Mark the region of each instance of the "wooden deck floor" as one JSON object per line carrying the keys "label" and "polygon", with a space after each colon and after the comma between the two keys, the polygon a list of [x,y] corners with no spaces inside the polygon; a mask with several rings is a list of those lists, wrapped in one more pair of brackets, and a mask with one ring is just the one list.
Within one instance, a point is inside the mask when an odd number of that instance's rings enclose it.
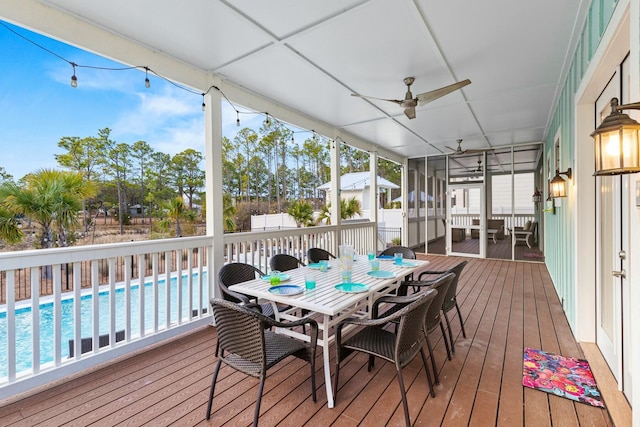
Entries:
{"label": "wooden deck floor", "polygon": [[[544,264],[491,260],[470,259],[459,283],[459,299],[466,322],[467,339],[462,338],[457,320],[453,321],[457,353],[447,362],[442,339],[438,340],[436,354],[441,380],[435,399],[430,397],[423,368],[419,357],[404,370],[412,422],[416,425],[472,426],[612,426],[608,411],[522,387],[522,348],[528,346],[566,355],[583,356],[580,347],[573,338]],[[258,381],[222,367],[211,422],[205,422],[204,416],[214,362],[215,328],[206,327],[189,335],[31,396],[11,402],[0,408],[0,425],[32,426],[75,425],[209,425],[242,426],[251,424]],[[358,426],[403,425],[403,413],[393,365],[379,361],[371,373],[366,371],[366,358],[357,354],[346,361],[341,370],[341,384],[335,409],[327,409],[320,353],[317,365],[318,403],[311,400],[307,365],[292,357],[274,368],[267,378],[261,411],[260,426]],[[435,269],[443,269],[459,262],[457,258],[425,255]]]}

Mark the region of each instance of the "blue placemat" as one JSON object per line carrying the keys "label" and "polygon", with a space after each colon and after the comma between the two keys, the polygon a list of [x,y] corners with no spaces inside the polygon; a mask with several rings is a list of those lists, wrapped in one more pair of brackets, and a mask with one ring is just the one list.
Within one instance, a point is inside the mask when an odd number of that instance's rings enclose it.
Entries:
{"label": "blue placemat", "polygon": [[388,271],[382,270],[379,270],[375,271],[370,271],[366,274],[372,277],[379,278],[385,278],[383,279],[389,278],[393,278],[395,277],[395,273]]}
{"label": "blue placemat", "polygon": [[296,295],[301,293],[305,290],[301,287],[296,285],[279,285],[270,287],[269,292],[274,294],[290,296],[291,295]]}

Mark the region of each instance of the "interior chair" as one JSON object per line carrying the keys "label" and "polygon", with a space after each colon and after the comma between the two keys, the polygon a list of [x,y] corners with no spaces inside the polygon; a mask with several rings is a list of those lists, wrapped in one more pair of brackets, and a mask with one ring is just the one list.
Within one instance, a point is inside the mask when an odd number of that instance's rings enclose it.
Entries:
{"label": "interior chair", "polygon": [[[315,320],[306,318],[291,322],[279,322],[263,315],[249,307],[220,299],[211,299],[211,304],[217,330],[218,345],[221,352],[215,367],[212,380],[206,414],[206,420],[210,419],[212,405],[217,378],[222,362],[234,369],[260,380],[254,415],[253,425],[257,426],[259,417],[261,400],[267,372],[270,368],[289,356],[294,356],[310,363],[310,375],[313,401],[316,402],[315,363],[318,326]],[[310,331],[310,343],[270,331],[270,327],[291,328],[308,324]]]}
{"label": "interior chair", "polygon": [[328,260],[337,258],[331,253],[321,248],[313,247],[315,248],[309,248],[306,253],[308,262],[311,263],[317,263],[322,260]]}
{"label": "interior chair", "polygon": [[442,276],[453,272],[455,276],[450,284],[443,302],[442,311],[446,322],[449,335],[449,342],[451,346],[451,352],[455,355],[455,350],[452,330],[449,318],[447,314],[450,311],[455,308],[459,318],[463,337],[466,338],[466,333],[462,316],[461,311],[457,302],[457,285],[463,269],[467,265],[468,261],[462,261],[450,269],[442,271],[423,271],[418,278],[420,280],[425,280],[430,275],[435,275]]}
{"label": "interior chair", "polygon": [[537,221],[528,221],[523,228],[515,227],[512,232],[513,234],[514,243],[523,242],[529,247],[527,248],[532,248],[532,244],[535,238],[536,231],[537,227]]}
{"label": "interior chair", "polygon": [[[384,296],[377,301],[386,303],[399,304],[403,307],[388,317],[365,319],[351,317],[343,320],[336,327],[335,339],[337,352],[334,382],[334,404],[337,399],[339,380],[340,363],[351,353],[357,351],[369,354],[368,371],[372,370],[374,357],[378,357],[395,364],[403,403],[406,425],[411,426],[405,388],[402,375],[402,369],[406,366],[420,353],[431,390],[431,395],[435,396],[427,361],[422,345],[425,336],[422,332],[422,328],[427,311],[435,297],[437,292],[431,289],[425,292],[418,293],[407,296]],[[365,327],[343,342],[342,331],[346,325],[357,325]],[[381,327],[392,321],[399,321],[397,334]]]}
{"label": "interior chair", "polygon": [[305,266],[305,264],[295,257],[291,255],[282,253],[271,256],[269,262],[271,270],[286,271],[294,269],[300,266]]}

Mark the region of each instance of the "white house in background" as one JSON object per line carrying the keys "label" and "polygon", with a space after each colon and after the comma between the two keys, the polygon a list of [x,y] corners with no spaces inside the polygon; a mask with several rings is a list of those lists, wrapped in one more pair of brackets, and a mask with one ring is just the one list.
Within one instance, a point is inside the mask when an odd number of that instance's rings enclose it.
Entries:
{"label": "white house in background", "polygon": [[[341,198],[347,200],[354,198],[360,202],[363,210],[370,210],[369,202],[370,180],[370,171],[362,172],[348,173],[341,176],[340,181],[341,186],[340,190]],[[386,192],[387,198],[387,203],[391,202],[391,195],[390,190],[400,188],[399,186],[379,176],[377,176],[377,184],[380,192]],[[331,181],[330,181],[318,187],[318,190],[322,190],[326,192],[325,200],[331,200]]]}

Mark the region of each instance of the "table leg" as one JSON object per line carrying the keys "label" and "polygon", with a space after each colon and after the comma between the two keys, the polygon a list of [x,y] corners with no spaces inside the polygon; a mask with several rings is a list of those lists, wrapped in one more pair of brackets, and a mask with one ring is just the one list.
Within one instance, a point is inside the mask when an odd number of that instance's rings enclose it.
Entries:
{"label": "table leg", "polygon": [[325,379],[326,394],[327,398],[327,404],[329,408],[334,408],[334,400],[332,388],[332,383],[330,366],[329,343],[329,333],[328,329],[330,328],[330,316],[324,314],[324,322],[325,330],[323,330],[322,342],[323,352],[324,371]]}

